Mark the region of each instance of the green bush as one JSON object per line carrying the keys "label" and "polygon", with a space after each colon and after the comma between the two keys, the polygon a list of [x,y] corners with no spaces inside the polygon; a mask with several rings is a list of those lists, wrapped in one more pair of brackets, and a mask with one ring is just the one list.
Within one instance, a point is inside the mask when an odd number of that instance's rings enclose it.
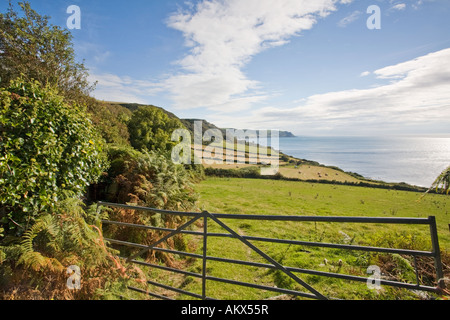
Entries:
{"label": "green bush", "polygon": [[0,191],[0,224],[9,234],[21,234],[32,225],[35,219],[44,212],[51,210],[58,201],[74,196],[81,196],[91,182],[96,181],[105,168],[106,159],[102,151],[102,142],[90,121],[86,118],[84,110],[80,106],[67,104],[54,88],[41,86],[40,82],[27,82],[21,79],[12,80],[9,88],[0,90]]}
{"label": "green bush", "polygon": [[171,151],[176,142],[172,142],[171,138],[173,131],[180,128],[185,128],[183,124],[178,119],[169,117],[165,112],[158,108],[153,106],[142,106],[133,113],[128,124],[131,145],[138,150],[160,151],[164,152]]}
{"label": "green bush", "polygon": [[132,113],[131,111],[117,104],[109,104],[90,97],[85,99],[87,102],[87,111],[94,125],[103,138],[108,144],[125,145],[129,145],[129,136],[127,124]]}

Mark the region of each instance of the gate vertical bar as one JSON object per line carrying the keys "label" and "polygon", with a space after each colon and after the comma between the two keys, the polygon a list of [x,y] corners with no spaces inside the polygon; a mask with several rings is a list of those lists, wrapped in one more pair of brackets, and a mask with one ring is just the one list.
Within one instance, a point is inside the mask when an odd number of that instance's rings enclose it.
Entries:
{"label": "gate vertical bar", "polygon": [[430,223],[430,229],[432,245],[432,251],[434,255],[435,264],[437,279],[437,284],[440,289],[444,289],[445,287],[443,271],[442,263],[440,254],[440,250],[437,229],[435,216],[431,216],[429,217]]}
{"label": "gate vertical bar", "polygon": [[208,227],[207,229],[208,220],[207,213],[203,211],[203,219],[204,223],[203,230],[203,253],[202,280],[202,300],[206,300],[206,270],[207,258],[206,260],[207,254],[207,241]]}

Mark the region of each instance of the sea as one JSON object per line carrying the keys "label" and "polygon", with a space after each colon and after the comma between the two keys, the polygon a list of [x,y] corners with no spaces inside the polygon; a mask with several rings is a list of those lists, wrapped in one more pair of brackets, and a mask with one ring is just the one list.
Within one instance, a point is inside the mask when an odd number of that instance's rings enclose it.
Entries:
{"label": "sea", "polygon": [[347,172],[355,172],[367,178],[389,182],[398,183],[402,182],[413,185],[424,187],[430,187],[439,174],[450,165],[450,137],[418,137],[414,136],[390,137],[314,137],[298,136],[300,137],[280,138],[279,148],[282,153],[301,159],[315,161],[328,166],[336,166]]}

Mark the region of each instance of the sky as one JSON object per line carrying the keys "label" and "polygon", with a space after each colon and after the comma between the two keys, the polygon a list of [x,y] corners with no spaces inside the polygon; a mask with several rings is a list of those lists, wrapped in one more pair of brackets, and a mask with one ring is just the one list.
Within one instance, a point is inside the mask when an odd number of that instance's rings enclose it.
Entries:
{"label": "sky", "polygon": [[[91,82],[99,82],[92,95],[100,100],[158,105],[182,118],[204,119],[224,128],[287,130],[299,135],[450,135],[450,0],[199,0],[195,1],[169,0],[90,1],[86,0],[30,0],[31,7],[41,14],[50,16],[53,24],[69,29],[70,22],[79,21],[79,29],[70,29],[78,62],[83,61],[89,70]],[[79,6],[79,17],[67,8],[72,5]],[[8,1],[0,0],[0,11],[5,12]]]}

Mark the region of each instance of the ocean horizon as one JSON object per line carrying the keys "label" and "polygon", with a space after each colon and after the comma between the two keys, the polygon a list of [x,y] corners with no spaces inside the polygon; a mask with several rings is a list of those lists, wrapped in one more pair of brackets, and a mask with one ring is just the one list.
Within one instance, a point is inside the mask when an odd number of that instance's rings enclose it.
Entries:
{"label": "ocean horizon", "polygon": [[424,187],[429,187],[441,172],[450,165],[450,137],[411,136],[391,137],[359,137],[337,136],[320,137],[308,136],[297,136],[299,137],[280,138],[279,148],[282,153],[294,157],[318,162],[323,165],[340,167],[344,171],[357,173],[367,178],[393,183],[403,183]]}

